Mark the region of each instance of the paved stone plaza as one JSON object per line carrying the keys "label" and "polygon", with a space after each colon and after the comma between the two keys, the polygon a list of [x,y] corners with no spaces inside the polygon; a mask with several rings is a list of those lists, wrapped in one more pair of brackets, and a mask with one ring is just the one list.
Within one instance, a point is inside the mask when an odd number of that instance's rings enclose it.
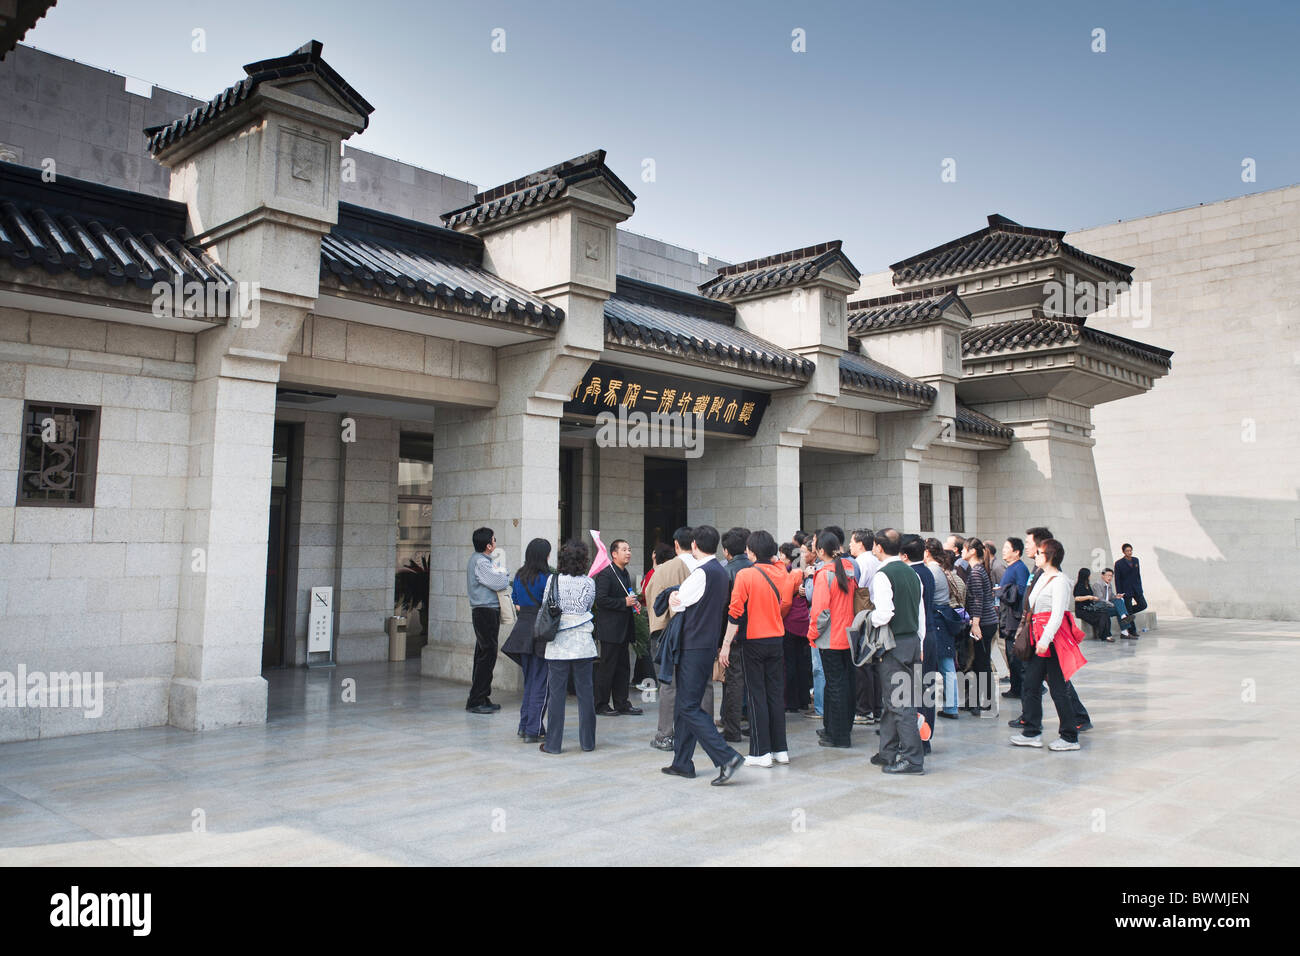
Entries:
{"label": "paved stone plaza", "polygon": [[[1292,622],[1164,620],[1137,644],[1088,645],[1091,661],[1076,684],[1097,725],[1078,754],[1012,749],[1005,719],[942,721],[925,778],[887,778],[866,763],[876,740],[871,728],[854,728],[855,750],[830,752],[815,746],[815,721],[792,717],[790,767],[744,768],[727,788],[710,788],[702,755],[694,782],[660,775],[666,756],[648,748],[653,716],[600,718],[595,753],[576,749],[576,710],[571,703],[564,754],[548,758],[515,738],[517,697],[501,695],[502,713],[488,718],[463,713],[464,686],[418,676],[418,662],[272,672],[267,724],[196,734],[170,726],[0,745],[0,864],[128,865],[173,864],[845,864],[1267,865],[1300,863],[1300,699],[1287,687],[1300,662],[1300,635]],[[341,703],[340,681],[355,678],[357,702]],[[202,810],[207,832],[193,833],[195,810]],[[1246,702],[1245,681],[1253,681],[1255,702]]]}

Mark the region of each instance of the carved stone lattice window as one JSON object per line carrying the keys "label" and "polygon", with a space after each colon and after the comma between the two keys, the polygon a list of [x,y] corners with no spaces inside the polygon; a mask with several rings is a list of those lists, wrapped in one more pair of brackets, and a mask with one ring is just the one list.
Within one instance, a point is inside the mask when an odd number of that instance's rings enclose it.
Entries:
{"label": "carved stone lattice window", "polygon": [[920,532],[933,532],[933,485],[926,483],[920,483],[919,488],[920,522]]}
{"label": "carved stone lattice window", "polygon": [[37,506],[93,507],[98,433],[99,409],[90,407],[27,402],[24,407],[18,505]]}

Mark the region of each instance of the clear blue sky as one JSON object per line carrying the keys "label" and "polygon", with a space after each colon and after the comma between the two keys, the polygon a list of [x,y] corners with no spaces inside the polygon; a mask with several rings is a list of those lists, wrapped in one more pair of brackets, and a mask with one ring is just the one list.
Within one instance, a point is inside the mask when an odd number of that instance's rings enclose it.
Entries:
{"label": "clear blue sky", "polygon": [[[632,2],[313,0],[203,3],[61,0],[25,39],[40,48],[206,98],[243,76],[242,63],[290,52],[311,38],[324,41],[326,59],[377,108],[358,146],[488,187],[597,147],[640,198],[629,228],[734,261],[837,238],[864,273],[979,227],[995,211],[1032,226],[1076,229],[1300,182],[1300,69],[1300,2],[1257,0],[1242,4],[1191,2],[803,2],[647,0]],[[1240,179],[1244,157],[1257,160],[1256,183]],[[943,159],[956,159],[956,182],[939,180]],[[206,53],[192,52],[191,30],[206,30]],[[1092,53],[1094,27],[1106,30],[1106,53]],[[491,52],[493,28],[505,29],[506,52]],[[806,30],[806,53],[791,51],[793,29]],[[655,159],[656,182],[641,181],[642,159]]]}

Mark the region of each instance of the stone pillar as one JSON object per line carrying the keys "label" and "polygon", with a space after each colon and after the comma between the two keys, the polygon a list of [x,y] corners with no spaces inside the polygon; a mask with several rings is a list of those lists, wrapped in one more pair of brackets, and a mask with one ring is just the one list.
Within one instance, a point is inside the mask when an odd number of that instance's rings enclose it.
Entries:
{"label": "stone pillar", "polygon": [[[737,311],[736,326],[811,360],[816,368],[804,386],[775,393],[752,440],[706,440],[702,457],[689,460],[687,490],[689,524],[712,524],[722,532],[733,525],[770,531],[778,541],[784,541],[800,525],[800,462],[803,440],[823,412],[839,398],[839,359],[848,346],[846,295],[857,288],[858,273],[836,243],[787,253],[732,267],[733,273],[703,286],[705,293],[732,302]],[[763,269],[799,261],[822,263],[818,269],[808,268],[807,278],[776,288],[735,294],[710,292],[710,287],[732,282],[748,268]]]}
{"label": "stone pillar", "polygon": [[1091,408],[1051,397],[980,405],[976,409],[997,418],[1015,430],[1015,440],[1006,451],[980,453],[981,526],[1019,537],[1030,526],[1047,526],[1066,549],[1065,570],[1076,570],[1082,566],[1100,570],[1114,562],[1093,455]]}
{"label": "stone pillar", "polygon": [[318,295],[320,238],[337,220],[341,141],[366,126],[370,107],[320,59],[320,45],[313,42],[290,56],[247,65],[249,87],[244,98],[203,119],[156,133],[149,143],[156,158],[171,169],[171,197],[187,206],[191,235],[240,283],[238,300],[249,305],[247,312],[197,336],[184,566],[180,589],[175,670],[169,700],[169,723],[192,730],[265,721],[266,685],[260,674],[272,447],[276,388],[280,369]]}
{"label": "stone pillar", "polygon": [[[434,487],[429,641],[422,653],[421,674],[466,681],[471,678],[474,641],[465,577],[475,527],[492,527],[511,573],[521,564],[525,545],[536,536],[549,540],[557,556],[559,524],[559,425],[563,407],[587,369],[604,349],[604,302],[614,292],[616,276],[616,225],[632,214],[634,196],[605,166],[599,151],[477,195],[475,205],[443,217],[455,228],[482,237],[485,247],[484,265],[500,276],[546,299],[565,313],[555,339],[505,346],[496,351],[499,403],[494,409],[440,408],[434,416]],[[518,684],[518,668],[497,666],[493,685],[510,688]],[[511,197],[529,193],[543,183],[549,200],[511,203]]]}

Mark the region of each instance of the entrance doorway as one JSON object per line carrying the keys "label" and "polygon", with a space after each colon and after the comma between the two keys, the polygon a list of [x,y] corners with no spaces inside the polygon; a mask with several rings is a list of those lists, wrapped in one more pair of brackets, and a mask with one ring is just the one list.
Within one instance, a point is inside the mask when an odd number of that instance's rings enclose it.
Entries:
{"label": "entrance doorway", "polygon": [[687,523],[686,491],[687,487],[687,463],[683,460],[646,457],[644,461],[644,517],[645,569],[651,567],[654,547],[661,542],[671,544],[673,531]]}
{"label": "entrance doorway", "polygon": [[274,425],[271,485],[264,618],[263,667],[279,667],[285,665],[285,606],[286,548],[288,517],[291,453],[293,442],[293,425],[278,423]]}

